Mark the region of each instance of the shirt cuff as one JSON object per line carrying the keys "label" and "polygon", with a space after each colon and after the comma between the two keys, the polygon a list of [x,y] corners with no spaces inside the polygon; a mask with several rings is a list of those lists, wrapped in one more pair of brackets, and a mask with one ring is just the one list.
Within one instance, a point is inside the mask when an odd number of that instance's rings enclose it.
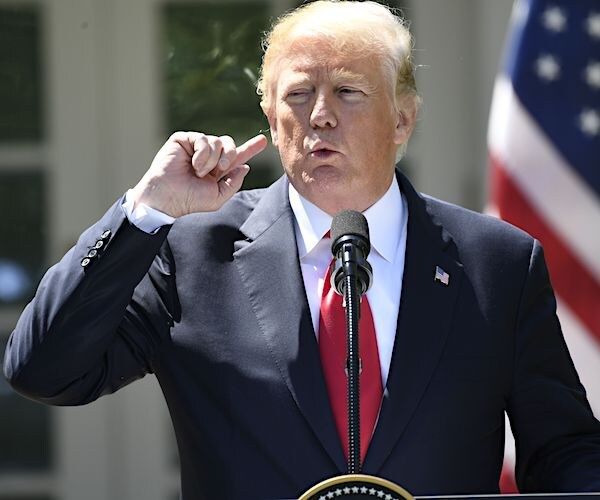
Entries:
{"label": "shirt cuff", "polygon": [[134,203],[131,194],[131,190],[128,190],[125,196],[125,201],[122,205],[122,208],[129,221],[139,229],[149,234],[155,234],[162,226],[172,224],[176,219],[162,212],[152,208],[143,203],[139,203],[134,210]]}

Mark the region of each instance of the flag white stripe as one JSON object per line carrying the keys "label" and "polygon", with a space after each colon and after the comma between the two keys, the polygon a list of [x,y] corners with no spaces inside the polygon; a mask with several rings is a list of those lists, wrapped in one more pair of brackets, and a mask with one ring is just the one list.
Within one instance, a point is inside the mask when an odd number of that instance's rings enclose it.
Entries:
{"label": "flag white stripe", "polygon": [[600,202],[596,195],[565,161],[521,104],[513,89],[511,81],[501,76],[496,80],[490,117],[488,141],[491,152],[502,164],[528,199],[544,219],[570,248],[597,280],[600,280]]}

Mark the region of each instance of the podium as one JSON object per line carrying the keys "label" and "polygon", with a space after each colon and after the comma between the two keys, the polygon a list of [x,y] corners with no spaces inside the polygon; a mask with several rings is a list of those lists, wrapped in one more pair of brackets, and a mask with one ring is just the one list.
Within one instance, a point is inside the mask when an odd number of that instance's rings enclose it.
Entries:
{"label": "podium", "polygon": [[522,500],[567,500],[600,499],[600,492],[595,492],[593,493],[567,493],[545,494],[511,494],[469,495],[432,496],[414,496],[415,500],[422,500],[426,499],[437,500],[488,500],[493,499]]}
{"label": "podium", "polygon": [[517,499],[545,500],[594,498],[600,500],[600,492],[584,493],[495,494],[449,495],[414,496],[399,485],[379,477],[360,474],[348,474],[330,478],[314,486],[300,496],[299,500],[380,500],[462,500]]}
{"label": "podium", "polygon": [[[496,499],[501,500],[575,500],[596,499],[600,500],[600,492],[593,492],[591,493],[556,493],[534,494],[506,494],[456,495],[422,496],[413,496],[414,500],[492,500]],[[336,497],[334,492],[332,499],[338,498],[362,500],[370,496],[342,496]],[[385,494],[381,497],[377,495],[370,497],[374,500],[382,498],[386,500]],[[323,500],[330,500],[326,494]],[[296,499],[276,499],[279,500],[298,500]]]}

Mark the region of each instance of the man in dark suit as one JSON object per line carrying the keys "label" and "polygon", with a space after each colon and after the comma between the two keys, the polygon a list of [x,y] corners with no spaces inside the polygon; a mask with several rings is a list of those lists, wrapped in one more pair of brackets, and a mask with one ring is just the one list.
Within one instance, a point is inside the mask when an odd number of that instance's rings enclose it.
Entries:
{"label": "man in dark suit", "polygon": [[526,491],[600,490],[600,425],[593,417],[563,340],[540,244],[526,234],[504,223],[416,193],[406,178],[394,168],[397,151],[404,148],[414,126],[418,103],[410,56],[411,39],[403,23],[383,6],[368,2],[312,3],[281,19],[269,35],[259,90],[286,175],[267,189],[237,193],[248,168],[245,163],[267,145],[261,135],[236,148],[232,139],[182,131],[170,137],[141,181],[110,209],[44,277],[34,301],[27,306],[8,344],[4,370],[14,387],[27,396],[52,405],[85,404],[151,372],[157,376],[171,412],[180,453],[183,498],[258,499],[296,497],[318,481],[345,472],[344,450],[319,347],[326,271],[331,257],[327,232],[332,216],[344,208],[364,212],[371,226],[374,285],[368,293],[376,337],[377,374],[382,385],[377,421],[367,442],[363,471],[395,481],[415,494],[497,493],[504,445],[504,411],[508,413],[517,441],[517,480]]}

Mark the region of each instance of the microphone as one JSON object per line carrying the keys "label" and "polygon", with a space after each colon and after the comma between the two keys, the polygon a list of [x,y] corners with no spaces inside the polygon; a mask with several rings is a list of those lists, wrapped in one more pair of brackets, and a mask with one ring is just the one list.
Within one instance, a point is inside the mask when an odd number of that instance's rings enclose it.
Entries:
{"label": "microphone", "polygon": [[344,296],[347,281],[346,277],[354,276],[360,296],[367,292],[372,282],[372,268],[366,259],[370,251],[369,233],[367,220],[361,213],[351,210],[339,212],[333,219],[330,233],[332,240],[332,252],[335,258],[331,273],[331,285],[339,295]]}

